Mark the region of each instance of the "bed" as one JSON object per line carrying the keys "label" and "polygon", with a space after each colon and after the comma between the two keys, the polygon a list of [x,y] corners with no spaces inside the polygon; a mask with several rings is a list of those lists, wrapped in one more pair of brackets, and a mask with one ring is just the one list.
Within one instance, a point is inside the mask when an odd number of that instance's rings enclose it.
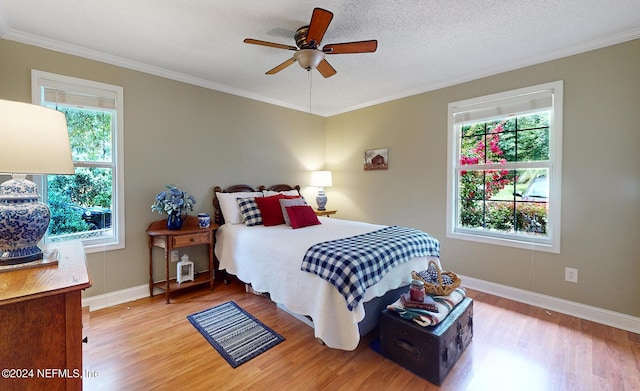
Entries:
{"label": "bed", "polygon": [[[291,224],[268,224],[245,225],[253,219],[246,209],[237,209],[233,207],[255,199],[276,195],[290,199],[292,203],[305,203],[300,198],[299,187],[280,184],[266,188],[247,185],[236,185],[225,188],[214,187],[214,219],[220,226],[216,233],[215,253],[220,270],[235,276],[258,292],[268,293],[271,300],[298,318],[311,319],[315,336],[329,347],[344,350],[354,350],[358,345],[361,335],[365,335],[376,327],[381,313],[385,306],[395,301],[410,283],[412,270],[426,270],[430,259],[439,263],[439,250],[428,255],[415,257],[394,266],[361,294],[358,299],[349,302],[344,295],[328,281],[311,272],[302,270],[303,257],[306,261],[311,246],[323,245],[338,240],[371,234],[390,227],[360,222],[326,217],[316,218],[319,223],[294,229],[293,213]],[[293,209],[283,207],[284,214]]]}

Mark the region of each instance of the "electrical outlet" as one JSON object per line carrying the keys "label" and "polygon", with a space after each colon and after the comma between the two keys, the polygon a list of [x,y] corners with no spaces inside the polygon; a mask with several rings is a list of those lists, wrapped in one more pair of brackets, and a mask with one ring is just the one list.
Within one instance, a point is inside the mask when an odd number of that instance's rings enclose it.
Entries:
{"label": "electrical outlet", "polygon": [[179,262],[179,254],[178,250],[172,250],[170,254],[170,261],[173,262]]}
{"label": "electrical outlet", "polygon": [[578,282],[578,270],[574,268],[570,268],[566,267],[565,270],[565,281],[576,283]]}

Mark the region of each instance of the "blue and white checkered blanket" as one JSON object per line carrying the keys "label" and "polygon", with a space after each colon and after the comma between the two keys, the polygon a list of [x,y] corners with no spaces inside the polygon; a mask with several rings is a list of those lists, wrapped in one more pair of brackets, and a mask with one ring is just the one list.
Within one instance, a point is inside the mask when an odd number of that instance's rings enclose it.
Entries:
{"label": "blue and white checkered blanket", "polygon": [[430,235],[415,229],[396,226],[390,226],[371,232],[351,237],[319,243],[314,245],[307,250],[300,269],[316,274],[334,285],[345,298],[348,310],[352,311],[363,297],[367,288],[380,280],[384,274],[395,266],[416,257],[431,256],[439,257],[439,241]]}

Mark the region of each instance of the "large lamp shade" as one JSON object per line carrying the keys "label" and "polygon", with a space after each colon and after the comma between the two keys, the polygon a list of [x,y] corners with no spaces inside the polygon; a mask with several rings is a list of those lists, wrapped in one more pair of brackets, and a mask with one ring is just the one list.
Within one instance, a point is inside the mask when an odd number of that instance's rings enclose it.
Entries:
{"label": "large lamp shade", "polygon": [[71,154],[66,120],[64,114],[55,110],[40,106],[19,102],[0,100],[0,138],[3,148],[3,152],[0,156],[0,172],[11,174],[74,174],[74,169]]}
{"label": "large lamp shade", "polygon": [[0,185],[0,264],[19,264],[42,258],[42,251],[36,246],[47,230],[50,218],[49,207],[38,201],[39,195],[35,183],[26,179],[26,174],[73,174],[74,170],[65,116],[61,112],[40,106],[19,102],[0,100],[0,139],[4,150],[0,155],[0,172],[10,174],[14,177]]}

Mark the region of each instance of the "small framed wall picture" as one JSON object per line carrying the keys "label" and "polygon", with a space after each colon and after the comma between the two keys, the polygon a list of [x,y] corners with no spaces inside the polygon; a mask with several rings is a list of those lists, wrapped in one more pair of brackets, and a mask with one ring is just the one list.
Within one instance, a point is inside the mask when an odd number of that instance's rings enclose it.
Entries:
{"label": "small framed wall picture", "polygon": [[371,149],[365,150],[364,155],[364,171],[381,170],[388,170],[388,148],[381,148],[379,149]]}
{"label": "small framed wall picture", "polygon": [[178,284],[188,281],[194,281],[194,264],[189,259],[189,255],[185,254],[181,257],[181,261],[177,263],[177,276],[176,280]]}

